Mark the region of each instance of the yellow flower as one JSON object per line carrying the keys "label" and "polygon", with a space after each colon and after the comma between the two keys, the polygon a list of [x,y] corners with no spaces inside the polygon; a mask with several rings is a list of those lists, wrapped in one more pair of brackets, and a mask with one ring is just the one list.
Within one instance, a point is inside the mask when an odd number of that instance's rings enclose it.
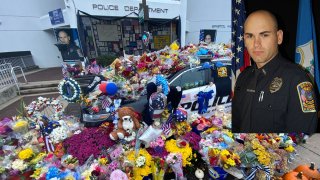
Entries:
{"label": "yellow flower", "polygon": [[107,162],[108,164],[108,159],[104,158],[100,158],[99,161],[100,164],[102,165],[106,165]]}
{"label": "yellow flower", "polygon": [[228,136],[231,138],[233,138],[233,134],[230,130],[224,129],[223,132]]}
{"label": "yellow flower", "polygon": [[179,48],[179,46],[176,41],[174,42],[170,45],[171,50],[178,50]]}
{"label": "yellow flower", "polygon": [[140,149],[139,152],[139,153],[136,157],[135,155],[135,151],[130,151],[127,157],[127,159],[135,164],[136,158],[138,158],[140,156],[144,156],[145,158],[145,162],[144,166],[140,167],[136,167],[136,165],[133,169],[134,178],[132,179],[138,180],[142,180],[144,176],[147,176],[152,172],[151,169],[152,156],[144,149]]}
{"label": "yellow flower", "polygon": [[215,157],[219,155],[220,154],[220,150],[216,148],[210,148],[208,154],[210,157]]}
{"label": "yellow flower", "polygon": [[40,174],[42,169],[41,168],[37,168],[30,177],[35,178],[35,179],[39,178]]}
{"label": "yellow flower", "polygon": [[166,150],[170,153],[180,153],[182,154],[182,158],[183,166],[184,167],[191,164],[192,154],[192,149],[189,145],[189,143],[184,147],[181,148],[177,146],[175,138],[170,140],[166,141],[165,146]]}
{"label": "yellow flower", "polygon": [[23,160],[31,158],[33,155],[33,150],[31,148],[27,148],[27,149],[20,151],[18,155],[19,159]]}
{"label": "yellow flower", "polygon": [[252,140],[252,148],[254,149],[253,151],[257,156],[258,162],[262,164],[267,166],[270,165],[271,161],[271,159],[270,154],[266,151],[265,147],[264,147],[260,144],[259,143],[259,142],[254,140],[253,142]]}
{"label": "yellow flower", "polygon": [[82,178],[83,176],[85,180],[90,180],[91,172],[91,170],[86,170],[81,174]]}
{"label": "yellow flower", "polygon": [[175,130],[175,134],[178,136],[181,136],[188,132],[190,132],[192,129],[190,125],[186,122],[184,121],[185,122],[180,122],[176,123],[175,127],[176,126],[177,127],[173,130]]}
{"label": "yellow flower", "polygon": [[286,147],[285,150],[291,153],[292,152],[295,150],[293,146],[291,145],[290,145]]}
{"label": "yellow flower", "polygon": [[74,177],[70,175],[70,176],[65,177],[64,179],[67,180],[75,180]]}
{"label": "yellow flower", "polygon": [[21,121],[16,122],[13,127],[13,130],[16,131],[20,131],[27,128],[28,124],[28,122],[23,120],[19,120]]}
{"label": "yellow flower", "polygon": [[261,153],[261,151],[259,150],[255,150],[253,151],[256,155],[260,155]]}
{"label": "yellow flower", "polygon": [[213,126],[213,127],[208,128],[205,132],[206,134],[210,134],[214,131],[218,129],[218,128]]}
{"label": "yellow flower", "polygon": [[37,156],[30,161],[31,164],[35,164],[42,160],[46,155],[45,153],[39,153]]}
{"label": "yellow flower", "polygon": [[227,161],[225,163],[231,166],[235,166],[236,165],[234,160],[229,158],[228,160],[227,158]]}

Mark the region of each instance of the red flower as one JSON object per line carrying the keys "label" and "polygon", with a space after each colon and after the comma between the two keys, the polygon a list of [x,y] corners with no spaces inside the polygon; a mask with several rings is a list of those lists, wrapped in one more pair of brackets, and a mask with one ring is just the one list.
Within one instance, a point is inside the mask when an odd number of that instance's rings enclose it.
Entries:
{"label": "red flower", "polygon": [[211,166],[216,166],[218,163],[218,158],[216,157],[210,157],[209,161]]}
{"label": "red flower", "polygon": [[160,159],[160,166],[163,167],[164,167],[164,165],[165,161],[162,159]]}
{"label": "red flower", "polygon": [[180,144],[180,146],[184,147],[188,144],[184,141],[181,141]]}

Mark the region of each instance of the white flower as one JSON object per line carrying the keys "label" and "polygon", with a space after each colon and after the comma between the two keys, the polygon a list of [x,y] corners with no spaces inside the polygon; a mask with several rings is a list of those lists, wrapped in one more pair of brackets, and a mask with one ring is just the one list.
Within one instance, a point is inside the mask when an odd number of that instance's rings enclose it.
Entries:
{"label": "white flower", "polygon": [[145,165],[146,159],[144,156],[139,156],[136,160],[136,165],[137,167],[141,167]]}
{"label": "white flower", "polygon": [[23,160],[17,159],[13,162],[12,163],[12,169],[17,170],[23,171],[24,170],[27,168],[27,164],[25,164]]}
{"label": "white flower", "polygon": [[67,135],[69,130],[67,126],[61,125],[63,126],[58,127],[54,129],[53,130],[50,134],[49,137],[50,137],[50,141],[55,144],[60,142],[68,137],[68,135]]}

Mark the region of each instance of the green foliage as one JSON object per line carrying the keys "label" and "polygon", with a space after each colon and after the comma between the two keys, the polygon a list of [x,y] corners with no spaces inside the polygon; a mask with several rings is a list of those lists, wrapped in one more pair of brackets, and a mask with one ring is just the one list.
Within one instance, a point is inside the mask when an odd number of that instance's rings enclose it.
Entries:
{"label": "green foliage", "polygon": [[97,64],[102,66],[103,67],[109,66],[117,57],[118,56],[112,55],[102,55],[96,58],[97,62]]}
{"label": "green foliage", "polygon": [[27,110],[25,109],[26,105],[23,99],[24,98],[22,98],[17,109],[16,110],[19,116],[23,117],[27,117],[28,113],[27,115]]}

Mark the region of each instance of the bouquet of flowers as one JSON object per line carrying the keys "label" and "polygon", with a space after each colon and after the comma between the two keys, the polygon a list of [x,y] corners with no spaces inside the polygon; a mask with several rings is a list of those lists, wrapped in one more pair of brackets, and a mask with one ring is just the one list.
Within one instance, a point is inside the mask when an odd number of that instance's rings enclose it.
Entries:
{"label": "bouquet of flowers", "polygon": [[152,156],[144,149],[140,149],[137,155],[135,151],[130,151],[128,155],[127,154],[127,159],[134,164],[133,170],[134,178],[136,180],[142,180],[143,178],[143,177],[147,176],[152,172],[151,169]]}
{"label": "bouquet of flowers", "polygon": [[184,167],[191,164],[192,156],[193,156],[192,152],[192,148],[190,146],[186,141],[182,141],[173,139],[166,141],[165,146],[166,150],[170,153],[177,153],[181,154],[182,158],[182,166]]}
{"label": "bouquet of flowers", "polygon": [[160,135],[157,139],[151,142],[150,143],[150,147],[154,149],[156,152],[160,152],[160,153],[164,150],[163,148],[165,144],[164,143],[165,141],[163,137],[161,136]]}
{"label": "bouquet of flowers", "polygon": [[241,162],[240,159],[239,155],[229,150],[225,149],[220,152],[220,157],[221,163],[225,169],[226,168],[227,168],[235,166],[239,166]]}
{"label": "bouquet of flowers", "polygon": [[155,180],[161,180],[165,177],[164,176],[167,166],[167,164],[165,160],[161,158],[155,157],[157,158],[154,158],[152,163],[151,166],[153,178]]}
{"label": "bouquet of flowers", "polygon": [[[273,176],[274,170],[277,165],[276,161],[283,159],[279,156],[280,154],[283,156],[284,151],[279,151],[278,146],[279,143],[270,136],[263,134],[257,135],[259,134],[248,134],[245,139],[243,150],[239,150],[240,157],[243,167],[249,168],[249,172],[246,173],[251,173],[255,172],[255,176],[259,179],[265,179],[267,175]],[[259,170],[257,171],[257,167]],[[270,173],[266,172],[270,171]],[[278,137],[273,137],[276,138]]]}
{"label": "bouquet of flowers", "polygon": [[53,144],[57,144],[57,143],[61,142],[68,137],[69,129],[65,122],[61,120],[59,122],[60,126],[53,129],[51,133],[49,134],[50,140]]}
{"label": "bouquet of flowers", "polygon": [[11,126],[12,126],[13,121],[11,119],[7,118],[3,118],[0,122],[0,136],[6,136],[11,132],[12,132]]}
{"label": "bouquet of flowers", "polygon": [[79,161],[76,159],[78,158],[76,158],[71,155],[64,155],[66,156],[62,157],[61,162],[62,166],[63,166],[69,169],[74,169],[79,165]]}
{"label": "bouquet of flowers", "polygon": [[193,149],[197,151],[199,151],[200,147],[199,148],[199,143],[201,139],[201,138],[202,137],[197,134],[191,131],[192,132],[187,132],[183,137],[182,135],[182,139],[184,139],[189,142]]}
{"label": "bouquet of flowers", "polygon": [[185,121],[181,122],[176,122],[174,126],[176,127],[172,128],[174,135],[177,137],[184,135],[186,133],[191,131],[192,130],[190,125]]}
{"label": "bouquet of flowers", "polygon": [[166,158],[166,162],[171,168],[175,174],[177,179],[179,180],[184,179],[182,165],[182,155],[179,153],[170,153]]}
{"label": "bouquet of flowers", "polygon": [[193,121],[191,125],[192,129],[195,133],[200,134],[200,132],[202,132],[206,130],[210,127],[212,126],[212,122],[209,120],[203,117],[198,118],[197,120]]}
{"label": "bouquet of flowers", "polygon": [[101,131],[97,128],[88,128],[84,130],[79,134],[76,134],[69,138],[64,141],[63,144],[66,148],[68,154],[70,154],[78,159],[80,164],[83,164],[92,153],[94,157],[98,157],[100,153],[103,148],[110,147],[114,145],[114,141],[113,141],[109,138],[109,134],[111,130],[103,131],[104,132]]}

